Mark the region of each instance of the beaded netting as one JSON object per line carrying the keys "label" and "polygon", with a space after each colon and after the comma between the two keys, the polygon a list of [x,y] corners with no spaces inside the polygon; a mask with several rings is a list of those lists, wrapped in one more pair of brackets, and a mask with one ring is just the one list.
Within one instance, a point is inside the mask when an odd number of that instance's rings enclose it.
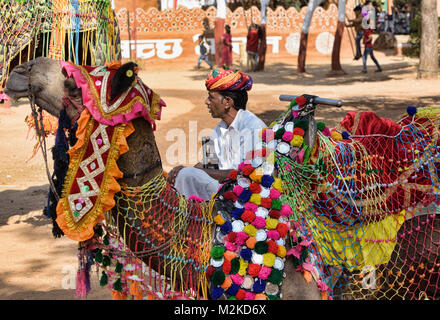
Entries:
{"label": "beaded netting", "polygon": [[97,228],[94,238],[82,244],[84,249],[80,255],[80,266],[77,289],[77,294],[84,297],[87,293],[87,283],[81,275],[81,271],[91,269],[86,265],[97,264],[101,271],[100,280],[101,286],[109,286],[115,299],[207,299],[207,287],[206,270],[209,264],[210,252],[212,245],[212,219],[211,214],[215,201],[202,202],[197,199],[187,199],[180,195],[166,183],[162,171],[157,176],[141,187],[129,187],[122,185],[122,191],[115,195],[115,209],[107,214],[105,222]]}
{"label": "beaded netting", "polygon": [[101,0],[97,1],[87,0],[40,0],[36,1],[24,0],[1,0],[0,7],[0,87],[4,86],[10,71],[10,65],[13,59],[18,57],[18,64],[33,59],[38,56],[43,56],[59,60],[70,61],[79,65],[97,65],[120,59],[119,30],[110,0]]}
{"label": "beaded netting", "polygon": [[[381,118],[370,112],[350,112],[337,128],[331,131],[322,123],[318,123],[317,137],[312,151],[302,139],[297,145],[305,151],[301,157],[290,157],[293,146],[288,153],[275,151],[279,177],[283,180],[284,199],[293,209],[291,220],[297,227],[297,235],[301,241],[307,241],[307,246],[299,246],[299,241],[291,241],[293,249],[298,248],[295,260],[297,264],[308,259],[313,262],[315,274],[330,297],[340,299],[439,299],[439,268],[440,264],[439,253],[440,227],[438,194],[440,161],[439,144],[440,109],[408,107],[408,113],[397,122]],[[271,125],[278,146],[283,141],[285,129],[289,121],[295,126],[308,131],[308,123],[290,109]]]}

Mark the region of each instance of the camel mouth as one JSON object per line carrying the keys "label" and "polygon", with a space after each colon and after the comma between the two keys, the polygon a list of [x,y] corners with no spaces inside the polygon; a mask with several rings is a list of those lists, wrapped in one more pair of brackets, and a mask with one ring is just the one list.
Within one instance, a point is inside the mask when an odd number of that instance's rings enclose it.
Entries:
{"label": "camel mouth", "polygon": [[29,78],[25,75],[12,71],[7,82],[6,81],[6,86],[3,92],[11,98],[16,100],[23,97],[27,97],[28,95],[28,90]]}

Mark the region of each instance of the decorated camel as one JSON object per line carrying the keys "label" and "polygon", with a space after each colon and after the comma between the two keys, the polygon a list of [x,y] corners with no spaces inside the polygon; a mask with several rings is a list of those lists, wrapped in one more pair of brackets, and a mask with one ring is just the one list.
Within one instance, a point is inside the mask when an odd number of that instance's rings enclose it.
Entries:
{"label": "decorated camel", "polygon": [[268,299],[318,299],[330,297],[352,299],[403,299],[438,298],[439,265],[439,220],[437,216],[438,165],[438,109],[410,108],[398,123],[380,118],[369,112],[349,112],[338,128],[332,130],[313,119],[317,100],[312,96],[295,97],[286,112],[261,133],[261,143],[236,170],[232,170],[223,186],[211,201],[203,202],[195,196],[185,200],[165,181],[153,132],[164,102],[137,77],[135,64],[83,67],[44,58],[39,58],[14,69],[7,84],[7,93],[14,98],[29,96],[31,101],[60,119],[54,153],[55,166],[51,204],[47,210],[54,220],[55,231],[80,242],[80,267],[78,272],[77,293],[83,296],[89,291],[89,269],[94,263],[101,267],[101,285],[109,285],[115,298],[154,296],[159,298]]}

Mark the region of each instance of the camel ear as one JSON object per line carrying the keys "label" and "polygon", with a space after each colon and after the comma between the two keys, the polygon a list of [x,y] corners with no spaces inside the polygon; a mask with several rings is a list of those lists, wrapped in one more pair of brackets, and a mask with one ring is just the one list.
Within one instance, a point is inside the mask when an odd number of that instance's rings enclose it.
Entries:
{"label": "camel ear", "polygon": [[137,68],[137,64],[133,62],[128,62],[120,67],[116,72],[112,79],[111,88],[111,94],[110,101],[114,100],[117,96],[128,89],[132,84],[135,79],[136,75],[135,69]]}

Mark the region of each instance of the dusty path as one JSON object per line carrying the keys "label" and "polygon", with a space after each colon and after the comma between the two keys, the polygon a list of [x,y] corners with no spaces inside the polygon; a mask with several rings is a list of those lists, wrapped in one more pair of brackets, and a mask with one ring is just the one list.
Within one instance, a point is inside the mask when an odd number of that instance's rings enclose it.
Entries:
{"label": "dusty path", "polygon": [[[17,106],[9,109],[0,106],[0,153],[2,157],[0,164],[0,259],[2,266],[0,277],[0,299],[74,299],[74,282],[77,264],[76,259],[76,243],[66,238],[52,239],[51,225],[41,212],[45,204],[48,185],[41,153],[29,161],[35,140],[27,139],[27,128],[23,120],[29,113],[28,104],[24,101]],[[423,105],[440,106],[439,88],[440,81],[415,80],[416,61],[391,56],[386,58],[380,51],[376,56],[383,66],[384,73],[360,74],[361,62],[344,61],[343,66],[348,75],[339,77],[327,77],[328,64],[312,65],[307,68],[308,74],[300,76],[295,73],[295,66],[281,63],[268,64],[265,72],[252,74],[255,83],[249,99],[248,108],[269,123],[286,107],[286,103],[278,100],[279,94],[299,94],[306,93],[343,100],[345,106],[340,109],[324,107],[317,112],[317,118],[332,126],[341,119],[346,112],[353,109],[374,111],[382,116],[396,119],[410,105],[418,106]],[[207,69],[196,70],[192,66],[182,70],[158,71],[141,70],[141,76],[145,83],[158,92],[168,105],[163,111],[162,120],[158,122],[157,141],[166,170],[174,166],[173,157],[166,157],[176,145],[178,133],[183,134],[187,149],[194,146],[191,141],[195,141],[202,130],[214,127],[218,121],[210,117],[203,102],[206,96],[204,85]],[[99,287],[97,276],[93,276],[91,299],[110,299],[109,291]],[[190,166],[198,159],[193,154],[188,154],[179,162]],[[49,146],[53,144],[53,138],[48,141]],[[195,144],[196,151],[201,145]]]}

